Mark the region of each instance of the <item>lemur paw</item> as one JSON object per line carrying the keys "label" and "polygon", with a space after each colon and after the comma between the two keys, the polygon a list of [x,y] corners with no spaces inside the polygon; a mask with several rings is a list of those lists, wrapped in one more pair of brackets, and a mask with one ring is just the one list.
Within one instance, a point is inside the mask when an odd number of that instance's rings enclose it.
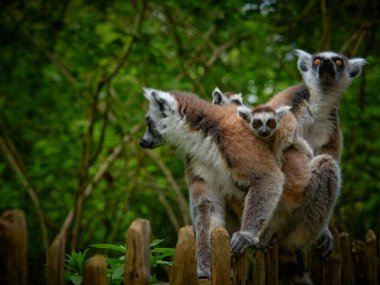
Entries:
{"label": "lemur paw", "polygon": [[334,248],[333,239],[332,235],[329,229],[325,229],[322,233],[320,238],[319,239],[316,243],[316,248],[321,250],[321,255],[323,259],[327,258],[328,256],[332,254]]}
{"label": "lemur paw", "polygon": [[211,279],[211,274],[210,270],[206,270],[198,268],[197,271],[197,275],[199,279]]}
{"label": "lemur paw", "polygon": [[259,238],[246,231],[238,231],[233,234],[231,240],[231,252],[233,256],[238,256],[242,255],[247,248],[248,247],[252,245],[255,245],[259,243]]}

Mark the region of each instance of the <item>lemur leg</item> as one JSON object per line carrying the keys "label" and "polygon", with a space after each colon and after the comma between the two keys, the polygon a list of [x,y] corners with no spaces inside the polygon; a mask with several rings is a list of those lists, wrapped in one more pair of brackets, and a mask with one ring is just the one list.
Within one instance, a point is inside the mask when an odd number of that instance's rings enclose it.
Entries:
{"label": "lemur leg", "polygon": [[259,236],[272,216],[278,204],[283,188],[283,177],[281,171],[277,177],[267,176],[263,176],[257,179],[256,180],[253,186],[249,187],[248,193],[246,194],[243,214],[240,231],[233,233],[231,240],[231,251],[234,256],[242,255],[248,246],[255,245],[259,242]]}
{"label": "lemur leg", "polygon": [[207,185],[203,179],[201,179],[190,184],[190,201],[193,224],[195,229],[196,237],[197,267],[198,278],[211,278],[211,268],[210,264],[211,258],[211,245],[210,243],[211,233],[214,228],[218,226],[224,226],[224,202],[220,200],[207,190]]}
{"label": "lemur leg", "polygon": [[301,137],[298,137],[294,142],[295,147],[302,153],[306,155],[309,159],[312,159],[313,157],[313,151],[309,144],[306,141],[306,140]]}
{"label": "lemur leg", "polygon": [[[336,161],[330,155],[324,154],[316,157],[309,162],[312,170],[310,181],[304,192],[302,204],[292,212],[290,219],[289,232],[284,242],[288,244],[290,248],[299,248],[310,245],[313,243],[322,235],[324,241],[322,245],[324,247],[322,255],[326,256],[331,253],[333,249],[332,236],[328,228],[328,224],[340,191],[341,180],[339,167]],[[304,241],[308,241],[307,245]]]}

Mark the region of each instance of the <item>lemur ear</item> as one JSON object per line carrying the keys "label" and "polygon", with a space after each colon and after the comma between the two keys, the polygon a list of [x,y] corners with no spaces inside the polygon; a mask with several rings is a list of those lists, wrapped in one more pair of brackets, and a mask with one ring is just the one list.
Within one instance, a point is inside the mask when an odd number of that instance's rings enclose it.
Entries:
{"label": "lemur ear", "polygon": [[150,106],[154,109],[159,109],[163,114],[168,115],[174,112],[177,105],[177,103],[174,97],[169,93],[158,90],[148,88],[144,88],[144,96],[149,100],[150,104]]}
{"label": "lemur ear", "polygon": [[349,66],[349,76],[352,80],[353,79],[357,77],[361,74],[362,69],[362,65],[363,66],[369,63],[364,59],[362,58],[354,58],[348,60]]}
{"label": "lemur ear", "polygon": [[217,87],[213,90],[212,94],[213,100],[213,104],[216,105],[220,105],[222,103],[223,99],[223,95],[221,91],[220,91],[218,87]]}
{"label": "lemur ear", "polygon": [[288,111],[293,107],[286,105],[288,106],[282,106],[277,109],[276,108],[276,113],[279,120],[282,119],[283,116],[288,113]]}
{"label": "lemur ear", "polygon": [[298,63],[297,63],[299,71],[302,72],[307,72],[309,68],[312,56],[312,55],[302,50],[298,49],[297,49],[293,51],[295,55],[298,56]]}
{"label": "lemur ear", "polygon": [[237,108],[238,116],[242,118],[249,124],[252,122],[252,112],[250,108],[243,106],[241,106]]}
{"label": "lemur ear", "polygon": [[239,106],[243,104],[243,102],[242,93],[237,93],[239,94],[234,94],[232,97],[232,98],[231,102],[234,103],[234,104]]}

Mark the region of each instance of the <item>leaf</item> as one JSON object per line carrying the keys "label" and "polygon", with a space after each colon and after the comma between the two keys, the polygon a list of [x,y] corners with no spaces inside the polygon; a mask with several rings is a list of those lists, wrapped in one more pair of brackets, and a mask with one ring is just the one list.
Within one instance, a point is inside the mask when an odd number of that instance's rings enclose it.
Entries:
{"label": "leaf", "polygon": [[82,276],[77,276],[73,275],[70,277],[70,281],[75,285],[81,285],[82,283]]}
{"label": "leaf", "polygon": [[94,244],[89,246],[101,249],[109,249],[115,251],[120,252],[125,254],[126,250],[126,247],[121,245],[107,244]]}
{"label": "leaf", "polygon": [[152,247],[156,246],[164,241],[164,239],[156,239],[152,241],[150,245]]}
{"label": "leaf", "polygon": [[113,270],[112,273],[111,278],[114,279],[122,279],[122,278],[124,275],[125,268],[124,263],[122,264]]}

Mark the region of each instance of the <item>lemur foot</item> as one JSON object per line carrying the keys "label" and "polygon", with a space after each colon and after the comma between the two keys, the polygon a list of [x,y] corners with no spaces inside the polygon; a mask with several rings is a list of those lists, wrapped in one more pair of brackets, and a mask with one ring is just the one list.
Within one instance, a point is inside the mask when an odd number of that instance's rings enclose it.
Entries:
{"label": "lemur foot", "polygon": [[259,243],[259,238],[246,231],[238,231],[233,234],[231,240],[231,252],[234,257],[242,255],[249,246],[256,245]]}
{"label": "lemur foot", "polygon": [[199,268],[197,270],[197,275],[199,279],[211,279],[211,274],[210,270],[203,270]]}
{"label": "lemur foot", "polygon": [[322,233],[320,238],[319,239],[316,243],[316,248],[320,250],[321,250],[321,256],[324,260],[326,258],[333,253],[334,248],[333,239],[332,235],[329,229],[325,229]]}

